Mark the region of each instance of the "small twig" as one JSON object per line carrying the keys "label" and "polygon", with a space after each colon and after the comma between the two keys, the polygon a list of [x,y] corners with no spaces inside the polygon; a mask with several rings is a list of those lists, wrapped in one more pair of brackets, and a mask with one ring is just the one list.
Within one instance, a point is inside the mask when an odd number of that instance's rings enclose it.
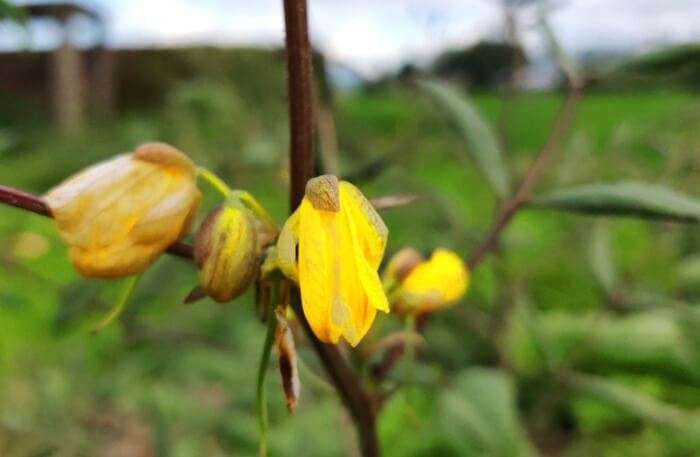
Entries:
{"label": "small twig", "polygon": [[12,206],[44,216],[48,217],[52,217],[52,214],[47,204],[39,198],[31,194],[15,189],[6,186],[0,185],[0,202]]}
{"label": "small twig", "polygon": [[[43,216],[51,218],[53,217],[49,207],[40,197],[6,186],[0,185],[0,202],[11,206]],[[167,252],[174,255],[187,259],[193,259],[193,249],[190,245],[180,242],[176,242],[168,248]]]}
{"label": "small twig", "polygon": [[412,194],[401,194],[397,195],[392,195],[381,197],[374,198],[370,200],[371,203],[375,210],[380,211],[386,210],[410,204],[420,199],[421,197],[420,195]]}
{"label": "small twig", "polygon": [[583,88],[573,85],[556,116],[548,138],[527,172],[514,196],[506,202],[483,241],[473,252],[467,263],[472,270],[476,267],[487,253],[494,249],[503,231],[520,208],[528,201],[537,182],[549,162],[550,157],[560,148],[563,139],[571,126],[577,106],[582,96]]}

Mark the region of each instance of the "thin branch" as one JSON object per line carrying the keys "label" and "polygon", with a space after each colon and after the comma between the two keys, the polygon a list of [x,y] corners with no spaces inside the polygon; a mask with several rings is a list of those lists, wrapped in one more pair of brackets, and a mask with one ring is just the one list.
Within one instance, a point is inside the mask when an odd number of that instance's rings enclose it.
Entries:
{"label": "thin branch", "polygon": [[390,195],[381,197],[377,197],[370,200],[373,207],[378,211],[382,211],[403,206],[408,205],[420,199],[421,195],[411,194],[398,194],[396,195]]}
{"label": "thin branch", "polygon": [[472,270],[483,260],[486,254],[495,248],[503,232],[519,209],[528,201],[535,186],[549,162],[552,155],[559,150],[563,139],[569,130],[574,118],[577,106],[582,97],[583,89],[579,86],[573,86],[567,95],[555,118],[547,140],[527,172],[514,196],[506,202],[483,241],[473,252],[467,263]]}
{"label": "thin branch", "polygon": [[[0,202],[23,210],[32,212],[39,215],[51,218],[53,217],[49,207],[40,197],[6,186],[0,185]],[[193,251],[192,246],[181,242],[176,242],[169,247],[167,251],[169,253],[187,259],[192,259],[193,255]]]}
{"label": "thin branch", "polygon": [[[562,141],[572,124],[577,106],[583,94],[583,88],[579,85],[572,85],[570,90],[556,116],[548,138],[530,167],[513,197],[506,201],[484,239],[478,246],[467,262],[470,269],[476,268],[483,259],[485,255],[495,248],[503,232],[520,208],[528,201],[534,188],[546,167],[551,157],[560,147]],[[372,367],[375,380],[380,381],[384,379],[403,355],[404,351],[403,345],[398,345],[385,353],[384,357]],[[424,327],[430,315],[425,314],[418,327],[419,331]]]}
{"label": "thin branch", "polygon": [[46,203],[38,197],[28,193],[15,189],[6,186],[0,185],[0,202],[12,206],[29,211],[33,212],[40,215],[48,217],[53,217],[50,209]]}
{"label": "thin branch", "polygon": [[[284,0],[288,81],[288,90],[290,125],[290,210],[295,210],[303,198],[306,183],[313,175],[313,116],[312,71],[311,52],[308,35],[306,0]],[[348,409],[355,423],[361,444],[363,456],[378,456],[378,447],[375,411],[371,401],[360,385],[358,380],[336,346],[325,344],[316,338],[302,311],[298,293],[292,297],[292,303],[305,331],[342,400]]]}

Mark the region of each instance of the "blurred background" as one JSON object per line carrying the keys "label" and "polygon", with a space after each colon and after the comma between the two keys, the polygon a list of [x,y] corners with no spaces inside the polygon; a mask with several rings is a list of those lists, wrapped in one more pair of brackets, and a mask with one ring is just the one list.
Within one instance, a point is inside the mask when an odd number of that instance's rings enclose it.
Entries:
{"label": "blurred background", "polygon": [[[448,110],[414,80],[427,77],[451,82],[447,98],[470,107],[496,138],[512,185],[517,183],[545,141],[567,88],[557,44],[575,64],[587,87],[571,129],[537,190],[542,192],[585,183],[636,179],[700,197],[700,2],[696,0],[563,0],[558,2],[463,0],[310,0],[310,23],[315,62],[318,150],[325,169],[355,182],[369,198],[406,192],[423,196],[416,203],[382,213],[390,232],[388,255],[408,245],[427,253],[442,245],[468,257],[489,227],[499,201],[471,158],[475,142],[466,141]],[[524,209],[506,231],[499,249],[474,271],[470,293],[458,306],[434,314],[423,330],[425,342],[406,386],[405,365],[376,377],[387,337],[404,326],[395,316],[383,315],[351,358],[370,390],[391,392],[379,417],[380,444],[386,456],[700,456],[700,234],[693,225],[627,218],[606,218]],[[287,213],[288,132],[281,1],[186,0],[6,3],[0,4],[0,183],[40,194],[85,166],[154,139],[171,143],[236,186],[253,192],[281,223]],[[81,280],[72,269],[51,220],[0,206],[0,456],[208,456],[256,454],[255,374],[264,336],[250,293],[223,307],[207,300],[186,307],[181,302],[197,281],[194,267],[166,255],[147,272],[122,320],[94,336],[88,331],[117,300],[120,282]],[[302,395],[296,414],[288,415],[276,372],[268,374],[271,455],[358,456],[351,422],[324,381],[315,355],[300,337]],[[217,203],[217,196],[206,189],[202,215]]]}

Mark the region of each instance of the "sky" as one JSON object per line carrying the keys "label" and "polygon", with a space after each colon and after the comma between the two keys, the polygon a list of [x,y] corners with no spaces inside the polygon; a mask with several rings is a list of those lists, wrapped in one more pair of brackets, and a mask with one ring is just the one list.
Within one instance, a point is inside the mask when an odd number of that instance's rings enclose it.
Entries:
{"label": "sky", "polygon": [[[333,60],[348,66],[369,78],[393,70],[410,61],[426,63],[445,48],[469,45],[486,38],[499,38],[502,33],[502,16],[499,2],[492,0],[309,0],[311,37],[313,44]],[[283,40],[282,0],[86,0],[81,3],[97,6],[108,18],[107,43],[115,47],[171,46],[193,44],[280,46]],[[550,21],[564,48],[574,54],[590,51],[641,52],[664,45],[700,40],[700,0],[555,0],[556,4],[550,14]],[[527,8],[520,13],[518,22],[522,40],[531,57],[543,53],[544,44],[535,24],[534,8]],[[48,21],[39,21],[30,27],[29,41],[34,48],[49,48],[58,41],[58,29]],[[12,25],[0,24],[0,49],[10,49],[25,43]],[[89,43],[96,36],[84,22],[75,21],[72,37],[75,41]]]}

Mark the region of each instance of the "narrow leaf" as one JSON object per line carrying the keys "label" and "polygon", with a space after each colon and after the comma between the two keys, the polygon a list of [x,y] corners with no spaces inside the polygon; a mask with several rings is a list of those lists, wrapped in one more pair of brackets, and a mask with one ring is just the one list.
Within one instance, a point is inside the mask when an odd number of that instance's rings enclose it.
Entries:
{"label": "narrow leaf", "polygon": [[613,216],[629,216],[650,219],[697,223],[700,222],[700,201],[684,195],[659,185],[637,182],[621,182],[609,184],[590,184],[558,190],[535,199],[529,206],[537,208],[552,209],[585,214]]}
{"label": "narrow leaf", "polygon": [[516,405],[514,386],[511,378],[499,371],[479,368],[473,368],[461,372],[457,377],[454,386],[444,391],[439,402],[441,423],[445,438],[460,451],[459,455],[478,455],[523,457],[536,455],[533,447],[527,439],[520,422]]}
{"label": "narrow leaf", "polygon": [[617,281],[616,269],[614,264],[610,239],[610,234],[609,225],[604,221],[600,221],[596,225],[593,231],[589,254],[592,269],[596,278],[607,293],[612,293]]}
{"label": "narrow leaf", "polygon": [[595,376],[570,373],[564,376],[563,380],[568,386],[578,393],[592,397],[616,406],[642,419],[648,420],[658,426],[664,426],[682,430],[691,420],[691,415],[671,405],[666,404],[632,389],[618,382]]}
{"label": "narrow leaf", "polygon": [[491,128],[483,119],[468,96],[448,85],[437,81],[423,80],[418,83],[419,87],[432,96],[449,115],[461,135],[467,143],[468,150],[480,171],[488,181],[495,193],[502,198],[510,193],[509,182],[500,147]]}
{"label": "narrow leaf", "polygon": [[579,87],[582,83],[582,72],[578,62],[571,58],[566,52],[560,44],[556,36],[547,19],[545,10],[540,12],[539,24],[547,42],[550,51],[559,67],[566,77],[570,85]]}

